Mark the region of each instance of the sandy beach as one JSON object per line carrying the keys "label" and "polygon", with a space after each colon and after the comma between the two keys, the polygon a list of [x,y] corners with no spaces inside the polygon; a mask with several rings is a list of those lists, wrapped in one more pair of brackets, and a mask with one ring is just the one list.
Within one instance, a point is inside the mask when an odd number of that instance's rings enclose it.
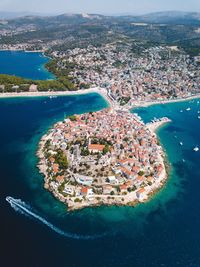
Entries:
{"label": "sandy beach", "polygon": [[167,123],[171,122],[171,120],[167,118],[162,118],[158,121],[152,122],[146,124],[147,128],[148,127],[150,131],[156,134],[156,132],[159,128]]}
{"label": "sandy beach", "polygon": [[0,53],[2,51],[3,52],[4,51],[19,52],[34,53],[43,53],[46,51],[44,50],[30,50],[20,49],[14,48],[12,49],[0,49]]}
{"label": "sandy beach", "polygon": [[21,92],[17,93],[17,92],[6,93],[2,93],[0,94],[0,98],[18,97],[31,97],[52,96],[56,96],[73,95],[85,94],[92,93],[99,93],[103,92],[95,88],[91,88],[91,89],[80,90],[74,91],[55,91],[39,92],[41,91],[35,92]]}
{"label": "sandy beach", "polygon": [[89,89],[85,89],[74,91],[57,91],[51,92],[53,91],[41,92],[23,92],[15,93],[17,92],[7,93],[0,93],[0,98],[6,98],[25,97],[42,97],[59,96],[63,96],[80,95],[92,93],[97,93],[101,95],[109,104],[111,107],[113,104],[109,97],[108,97],[106,89],[102,88],[91,88]]}

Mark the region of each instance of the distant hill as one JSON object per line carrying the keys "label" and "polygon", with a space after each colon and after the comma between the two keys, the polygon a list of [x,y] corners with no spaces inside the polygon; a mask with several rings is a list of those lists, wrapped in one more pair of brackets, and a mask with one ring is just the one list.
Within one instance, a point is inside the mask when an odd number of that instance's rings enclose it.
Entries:
{"label": "distant hill", "polygon": [[103,20],[108,21],[121,20],[125,21],[132,22],[163,24],[189,24],[200,25],[200,13],[196,12],[192,12],[170,11],[166,11],[164,12],[159,12],[151,13],[143,15],[123,14],[111,15],[89,14],[84,13],[82,14],[61,14],[59,15],[45,14],[26,12],[0,12],[0,20],[10,20],[17,19],[19,23],[19,21],[27,22],[32,20],[33,21],[39,18],[40,22],[42,21],[48,23],[53,23],[76,24],[93,21],[99,21]]}
{"label": "distant hill", "polygon": [[0,19],[3,20],[12,19],[28,16],[49,16],[53,14],[47,14],[32,12],[12,12],[0,11]]}
{"label": "distant hill", "polygon": [[[7,14],[10,18],[0,20],[0,30],[4,33],[0,40],[0,44],[33,43],[38,47],[41,47],[41,43],[45,44],[48,48],[50,47],[57,50],[62,51],[66,49],[77,47],[87,47],[89,44],[97,46],[111,42],[132,40],[143,43],[143,47],[148,47],[163,44],[179,46],[192,55],[200,54],[200,13],[196,12],[189,12],[169,11],[167,12],[159,12],[136,16],[125,14],[118,16],[113,16],[94,14],[63,14],[51,16],[42,16],[39,14],[31,14],[23,13]],[[10,31],[15,32],[14,36],[10,36]],[[7,15],[0,12],[0,17]],[[8,35],[4,35],[6,31],[8,31]],[[19,16],[14,18],[11,16]]]}
{"label": "distant hill", "polygon": [[152,13],[136,17],[136,20],[144,22],[155,23],[164,23],[183,24],[200,24],[200,13],[196,12],[190,12],[172,11],[168,11],[164,12],[160,12]]}

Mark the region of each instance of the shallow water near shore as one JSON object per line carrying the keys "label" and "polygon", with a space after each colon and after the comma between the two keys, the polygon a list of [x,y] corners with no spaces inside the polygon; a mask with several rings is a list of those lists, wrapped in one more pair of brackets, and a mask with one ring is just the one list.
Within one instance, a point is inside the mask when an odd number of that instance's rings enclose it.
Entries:
{"label": "shallow water near shore", "polygon": [[[74,212],[67,212],[66,207],[54,198],[51,193],[43,189],[43,177],[38,173],[37,164],[38,160],[35,155],[40,138],[54,123],[68,115],[99,110],[108,105],[97,93],[88,95],[60,97],[53,99],[43,97],[35,98],[24,98],[0,99],[0,116],[1,126],[0,137],[1,151],[0,156],[1,178],[1,235],[3,239],[3,245],[2,266],[44,266],[56,266],[61,264],[65,266],[129,266],[133,267],[148,266],[200,266],[200,235],[199,226],[200,220],[199,167],[200,161],[199,152],[194,152],[193,147],[200,144],[200,121],[197,113],[200,108],[197,100],[149,107],[135,110],[146,123],[155,117],[167,116],[173,121],[159,129],[158,133],[160,140],[166,152],[167,158],[170,163],[170,176],[165,186],[147,203],[132,207],[107,207],[89,208]],[[31,212],[40,216],[66,233],[84,236],[95,237],[87,240],[66,237],[57,233],[33,216],[21,214],[14,210],[5,199],[8,195],[21,200],[30,205]],[[9,257],[11,243],[13,257]],[[186,107],[191,107],[191,111],[186,111]],[[183,147],[178,143],[183,141]]]}

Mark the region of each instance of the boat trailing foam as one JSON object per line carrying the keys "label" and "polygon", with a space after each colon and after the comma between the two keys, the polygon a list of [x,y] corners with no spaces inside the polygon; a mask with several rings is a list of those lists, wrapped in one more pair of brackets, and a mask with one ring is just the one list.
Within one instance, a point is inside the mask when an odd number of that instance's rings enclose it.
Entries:
{"label": "boat trailing foam", "polygon": [[7,195],[6,200],[14,210],[24,215],[32,217],[38,220],[50,228],[57,233],[65,237],[70,238],[76,239],[81,240],[79,239],[86,240],[90,240],[99,238],[104,236],[106,234],[98,235],[93,235],[95,236],[89,235],[81,235],[64,231],[58,228],[39,215],[32,211],[32,208],[20,199],[16,199],[12,197],[8,196]]}

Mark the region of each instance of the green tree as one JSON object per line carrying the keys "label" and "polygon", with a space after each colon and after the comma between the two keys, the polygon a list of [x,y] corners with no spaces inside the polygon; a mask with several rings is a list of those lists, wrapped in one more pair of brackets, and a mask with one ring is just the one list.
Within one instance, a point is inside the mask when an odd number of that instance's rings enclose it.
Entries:
{"label": "green tree", "polygon": [[67,169],[68,167],[68,161],[66,156],[62,150],[60,149],[59,148],[56,152],[58,153],[55,155],[55,163],[59,164],[59,165],[61,169]]}
{"label": "green tree", "polygon": [[103,150],[103,153],[104,155],[108,153],[109,151],[109,145],[106,144]]}
{"label": "green tree", "polygon": [[138,173],[139,176],[143,176],[144,175],[144,171],[140,170]]}
{"label": "green tree", "polygon": [[77,120],[75,115],[72,115],[68,117],[71,121],[76,121]]}

